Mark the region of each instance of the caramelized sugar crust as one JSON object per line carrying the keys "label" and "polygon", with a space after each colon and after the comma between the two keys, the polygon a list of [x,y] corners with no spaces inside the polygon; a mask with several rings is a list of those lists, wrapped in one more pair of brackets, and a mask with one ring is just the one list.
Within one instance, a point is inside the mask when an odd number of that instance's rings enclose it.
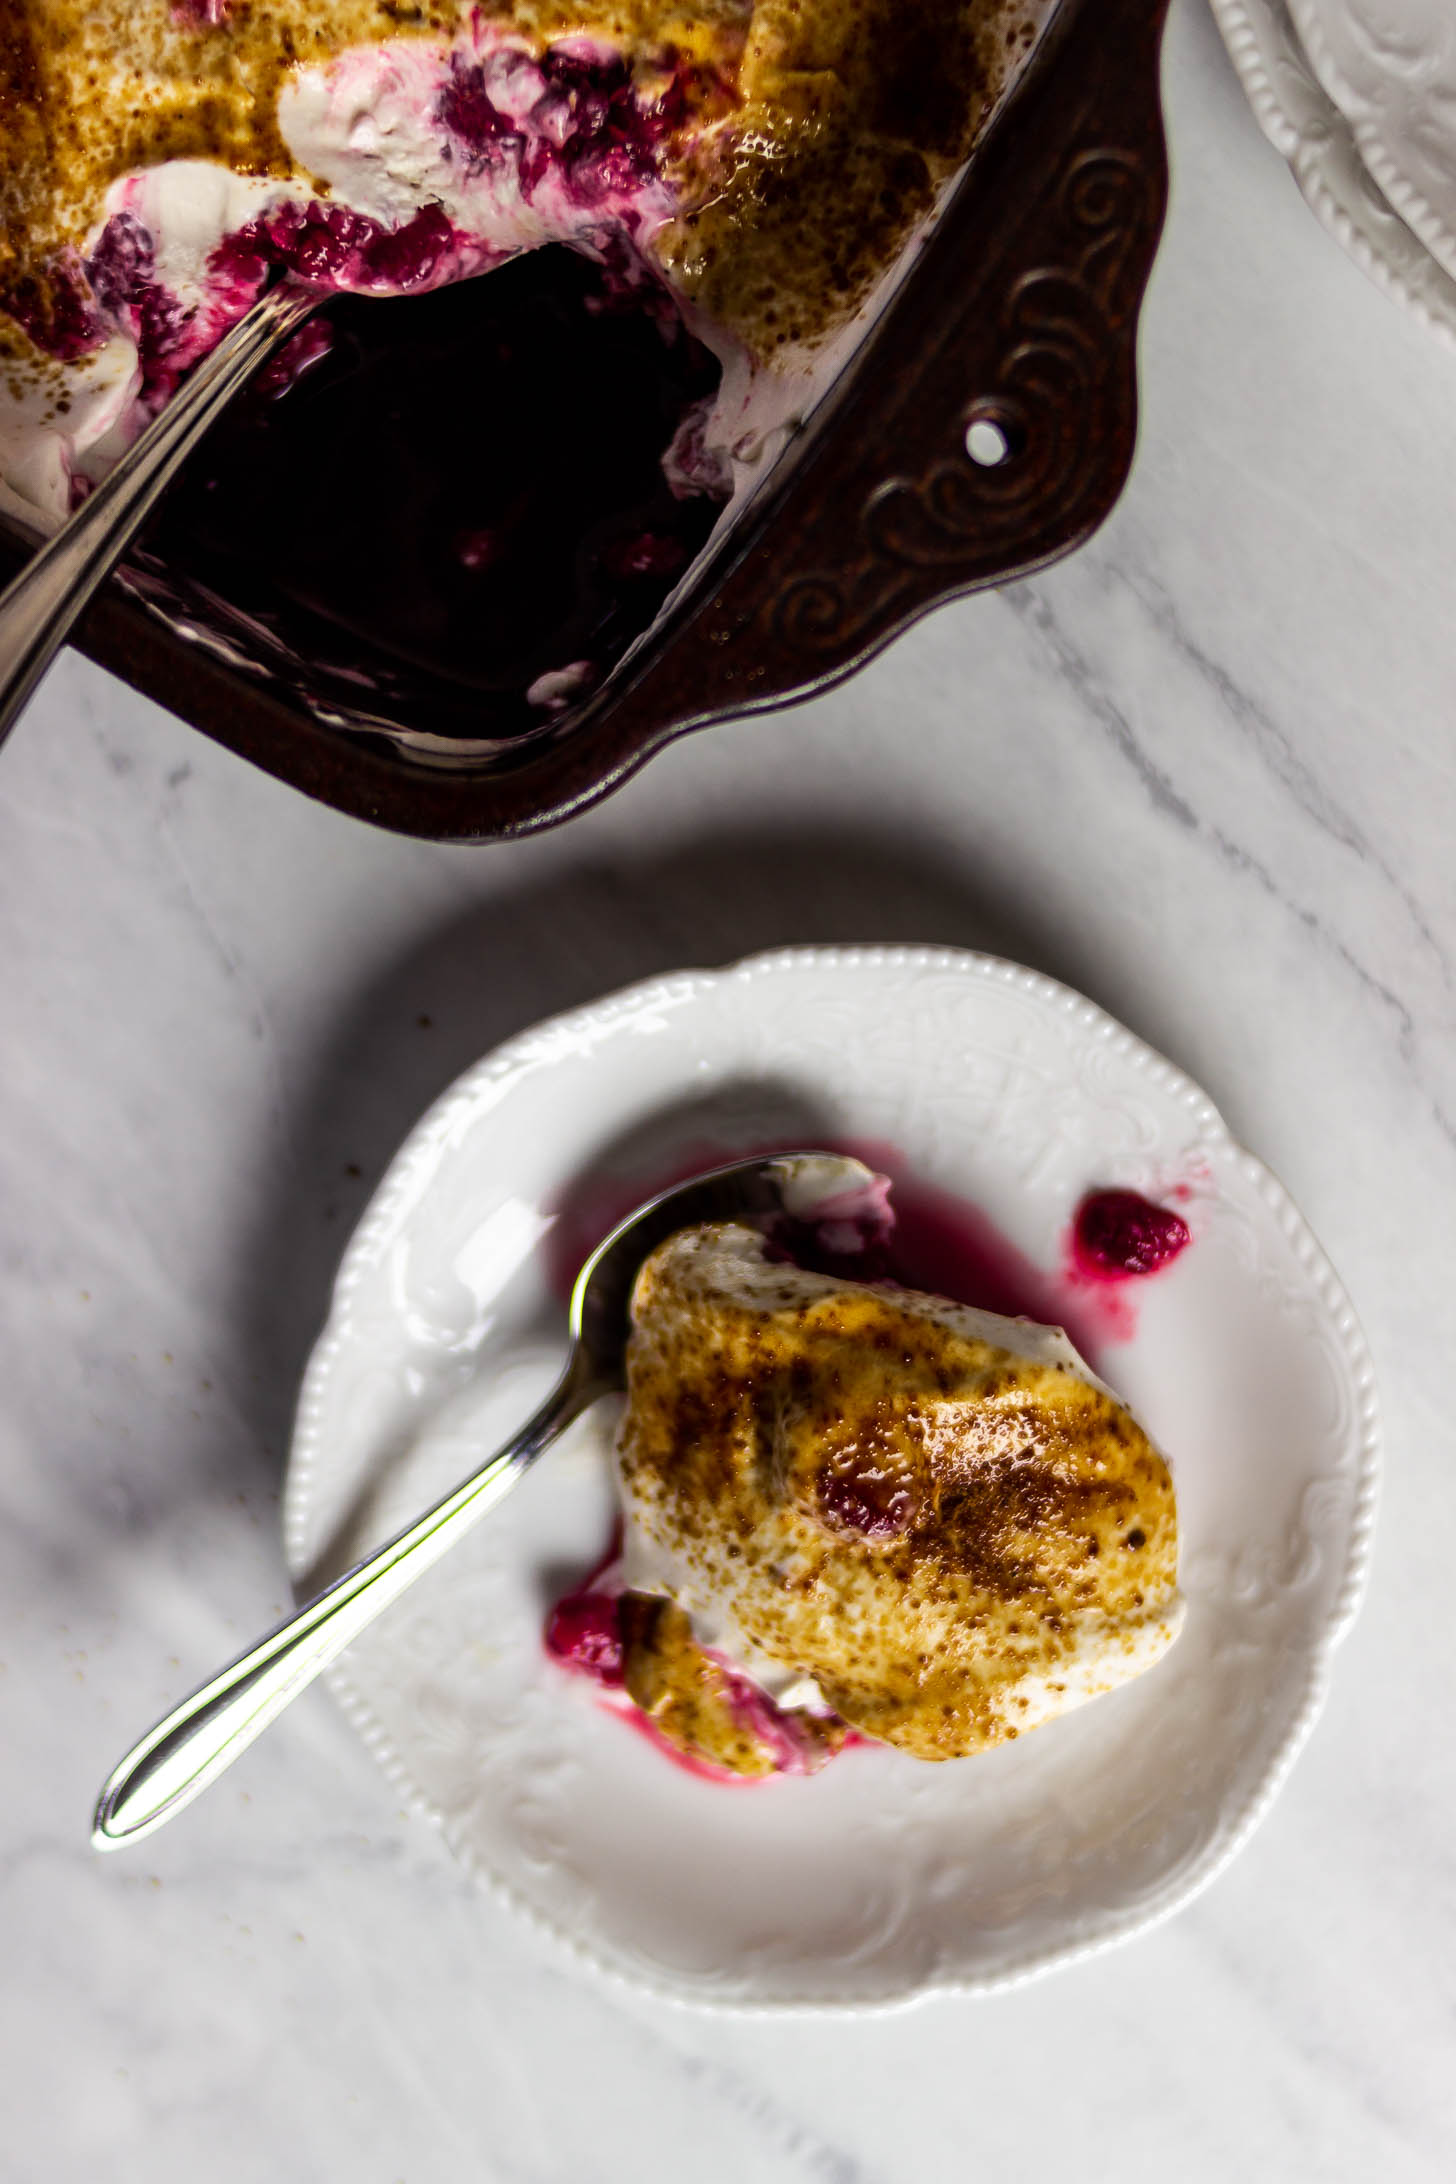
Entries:
{"label": "caramelized sugar crust", "polygon": [[[685,59],[701,74],[702,104],[665,137],[664,165],[677,183],[681,214],[657,243],[663,258],[708,311],[760,353],[823,334],[852,308],[968,150],[989,96],[1026,31],[987,0],[520,0],[498,0],[477,12],[534,48],[583,31],[610,41],[626,56],[645,96]],[[466,20],[460,7],[430,0],[8,0],[0,0],[0,297],[34,284],[60,251],[81,247],[100,221],[106,190],[123,175],[175,159],[212,158],[243,174],[315,183],[298,170],[278,126],[278,95],[290,73],[357,47],[413,38],[449,42]]]}
{"label": "caramelized sugar crust", "polygon": [[818,1771],[844,1744],[848,1731],[844,1721],[805,1709],[769,1707],[749,1683],[697,1643],[686,1611],[663,1597],[626,1592],[619,1609],[625,1689],[662,1739],[690,1758],[727,1774],[759,1778],[786,1771],[808,1774]]}
{"label": "caramelized sugar crust", "polygon": [[924,1759],[949,1759],[998,1743],[1147,1667],[1177,1634],[1177,1516],[1168,1466],[1124,1407],[1078,1372],[1071,1347],[1049,1333],[899,1290],[856,1286],[772,1263],[754,1231],[723,1225],[682,1232],[649,1257],[637,1282],[619,1463],[629,1515],[687,1611],[726,1616],[749,1647],[773,1663],[812,1675],[825,1701],[845,1723]]}

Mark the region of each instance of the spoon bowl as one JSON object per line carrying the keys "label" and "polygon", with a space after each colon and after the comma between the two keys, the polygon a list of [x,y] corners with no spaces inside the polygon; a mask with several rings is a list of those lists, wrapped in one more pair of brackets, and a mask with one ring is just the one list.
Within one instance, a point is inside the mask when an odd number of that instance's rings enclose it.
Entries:
{"label": "spoon bowl", "polygon": [[653,1197],[619,1223],[588,1258],[575,1282],[568,1311],[570,1346],[561,1376],[544,1402],[511,1439],[425,1515],[341,1576],[197,1690],[151,1729],[117,1766],[101,1791],[93,1822],[93,1845],[111,1851],[155,1831],[208,1787],[369,1624],[508,1492],[571,1423],[600,1398],[624,1388],[632,1290],[643,1261],[671,1234],[703,1223],[804,1215],[805,1201],[872,1182],[869,1171],[840,1156],[821,1152],[795,1152],[730,1163]]}

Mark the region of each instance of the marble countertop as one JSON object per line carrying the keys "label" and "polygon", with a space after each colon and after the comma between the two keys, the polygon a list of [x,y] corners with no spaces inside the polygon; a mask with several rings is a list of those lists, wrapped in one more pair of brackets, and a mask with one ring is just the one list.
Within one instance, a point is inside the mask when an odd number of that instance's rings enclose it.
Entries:
{"label": "marble countertop", "polygon": [[[1456,1483],[1447,1388],[1456,1347],[1456,368],[1324,236],[1252,120],[1204,8],[1175,0],[1165,65],[1175,193],[1143,332],[1143,435],[1129,491],[1092,545],[1036,581],[942,611],[846,688],[799,711],[690,738],[566,830],[503,849],[441,848],[392,839],[307,804],[68,654],[5,751],[0,853],[7,1063],[0,1084],[4,1226],[0,1470],[5,2177],[551,2184],[692,2176],[713,2184],[957,2184],[970,2175],[1430,2182],[1452,2174],[1456,1748],[1449,1733]],[[315,1691],[178,1826],[104,1862],[86,1843],[93,1793],[126,1742],[285,1606],[276,1503],[293,1398],[340,1247],[388,1155],[431,1096],[481,1051],[542,1015],[652,972],[798,940],[924,940],[994,948],[1078,986],[1192,1074],[1293,1192],[1350,1286],[1381,1373],[1390,1455],[1372,1584],[1321,1722],[1269,1820],[1213,1889],[1149,1937],[1009,1994],[866,2021],[716,2019],[596,1985],[479,1894],[427,1828],[408,1817],[325,1693]]]}

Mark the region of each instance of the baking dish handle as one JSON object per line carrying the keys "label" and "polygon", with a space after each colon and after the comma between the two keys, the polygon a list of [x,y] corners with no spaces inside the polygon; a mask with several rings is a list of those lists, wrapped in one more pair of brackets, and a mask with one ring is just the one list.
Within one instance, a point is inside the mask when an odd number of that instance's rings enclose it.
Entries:
{"label": "baking dish handle", "polygon": [[[709,571],[704,592],[612,709],[631,715],[636,733],[681,727],[806,694],[844,676],[936,603],[1040,568],[1084,540],[1112,508],[1131,466],[1136,424],[1135,356],[1139,305],[1162,228],[1168,182],[1157,78],[1164,0],[1068,0],[901,291],[785,478],[745,520],[731,567]],[[1050,166],[1027,166],[1027,145],[1060,147]],[[1090,10],[1068,64],[1058,65],[1076,22]]]}

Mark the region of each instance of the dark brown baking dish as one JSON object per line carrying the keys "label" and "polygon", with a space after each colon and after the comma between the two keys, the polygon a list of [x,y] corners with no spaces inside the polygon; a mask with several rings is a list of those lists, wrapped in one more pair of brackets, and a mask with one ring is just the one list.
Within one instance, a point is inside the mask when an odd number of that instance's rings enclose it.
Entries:
{"label": "dark brown baking dish", "polygon": [[[491,840],[555,824],[608,792],[678,733],[783,704],[841,680],[936,603],[1040,568],[1083,541],[1111,509],[1128,473],[1135,434],[1135,324],[1166,208],[1166,165],[1158,90],[1158,56],[1166,0],[1063,0],[1016,90],[985,137],[942,220],[886,314],[796,444],[664,620],[592,699],[536,730],[484,747],[439,735],[418,705],[395,724],[432,740],[428,749],[320,718],[306,672],[289,678],[239,655],[235,623],[222,624],[233,660],[184,635],[114,584],[89,611],[78,638],[84,652],[240,755],[335,808],[402,832],[438,839]],[[25,544],[0,522],[0,576],[20,566]],[[1000,461],[975,460],[987,439]]]}

